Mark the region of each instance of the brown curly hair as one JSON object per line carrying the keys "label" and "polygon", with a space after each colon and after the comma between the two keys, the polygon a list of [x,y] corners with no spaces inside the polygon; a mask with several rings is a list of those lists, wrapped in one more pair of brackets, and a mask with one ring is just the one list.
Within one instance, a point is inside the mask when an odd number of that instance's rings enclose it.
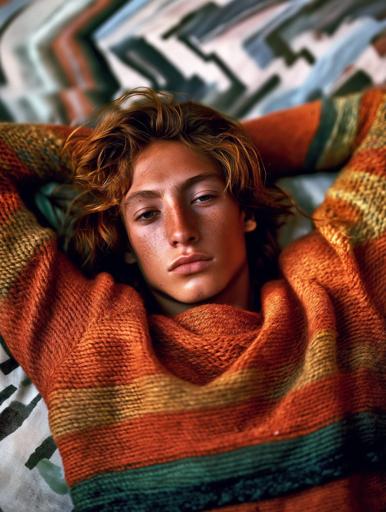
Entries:
{"label": "brown curly hair", "polygon": [[72,206],[72,215],[76,214],[70,245],[78,255],[84,268],[97,271],[104,267],[115,273],[124,261],[124,254],[128,247],[128,240],[121,216],[120,204],[132,183],[133,165],[138,155],[154,140],[177,140],[215,160],[222,170],[226,188],[244,210],[257,219],[257,229],[246,235],[247,252],[252,282],[256,287],[277,276],[277,262],[280,249],[276,237],[278,229],[294,205],[290,197],[276,185],[266,186],[265,172],[256,148],[244,130],[241,124],[207,106],[190,101],[179,102],[171,94],[158,92],[147,88],[140,88],[127,93],[114,102],[103,112],[95,128],[89,131],[75,130],[66,141],[65,148],[70,154],[72,162],[73,180],[80,192]]}

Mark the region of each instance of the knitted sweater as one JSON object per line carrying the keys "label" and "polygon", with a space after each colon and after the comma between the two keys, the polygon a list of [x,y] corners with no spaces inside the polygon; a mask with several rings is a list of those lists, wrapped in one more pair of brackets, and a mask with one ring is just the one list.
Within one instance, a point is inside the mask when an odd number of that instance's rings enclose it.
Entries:
{"label": "knitted sweater", "polygon": [[254,312],[218,304],[199,305],[173,317],[148,313],[140,296],[132,287],[115,282],[110,274],[101,272],[94,278],[86,278],[57,247],[57,237],[51,229],[41,226],[22,200],[37,184],[64,176],[58,150],[69,129],[64,127],[2,124],[0,131],[0,331],[12,352],[39,389],[48,406],[50,427],[61,454],[76,511],[194,511],[211,510],[280,512],[302,511],[341,512],[386,510],[386,331],[385,254],[386,250],[385,93],[376,88],[359,95],[310,104],[246,123],[246,127],[259,145],[267,171],[275,176],[344,167],[316,213],[315,231],[285,247],[280,256],[280,277],[265,284],[260,291],[261,311]]}

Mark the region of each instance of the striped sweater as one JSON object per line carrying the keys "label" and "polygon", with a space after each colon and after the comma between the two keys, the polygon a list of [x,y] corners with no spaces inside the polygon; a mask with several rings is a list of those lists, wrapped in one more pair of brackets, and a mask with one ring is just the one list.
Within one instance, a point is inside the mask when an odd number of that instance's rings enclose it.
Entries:
{"label": "striped sweater", "polygon": [[139,294],[130,286],[115,282],[111,275],[101,272],[93,279],[85,277],[57,247],[57,237],[51,229],[40,225],[26,205],[28,192],[44,181],[62,178],[66,170],[58,154],[68,127],[3,124],[0,129],[0,331],[12,352],[39,389],[47,404],[51,429],[61,454],[76,511],[234,511],[289,512],[300,511],[341,512],[386,511],[386,400],[385,254],[386,250],[385,93],[376,88],[359,95],[313,103],[246,123],[246,127],[258,145],[271,176],[343,168],[316,213],[315,230],[286,247],[280,255],[280,277],[265,284],[260,291],[261,311],[252,312],[221,304],[198,305],[172,318],[147,312]]}

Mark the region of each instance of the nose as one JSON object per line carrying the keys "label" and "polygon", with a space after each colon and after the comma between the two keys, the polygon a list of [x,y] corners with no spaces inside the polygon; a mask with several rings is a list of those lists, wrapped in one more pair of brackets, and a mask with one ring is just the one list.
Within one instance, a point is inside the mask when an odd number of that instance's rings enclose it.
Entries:
{"label": "nose", "polygon": [[199,238],[198,227],[195,219],[193,213],[180,204],[175,204],[175,203],[168,208],[165,222],[166,224],[166,231],[169,242],[174,248],[179,245],[183,245],[195,243]]}

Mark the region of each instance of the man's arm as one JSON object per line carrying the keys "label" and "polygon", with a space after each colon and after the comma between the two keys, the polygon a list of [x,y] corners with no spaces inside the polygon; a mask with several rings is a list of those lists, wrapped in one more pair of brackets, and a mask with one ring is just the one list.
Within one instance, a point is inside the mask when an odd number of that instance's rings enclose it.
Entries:
{"label": "man's arm", "polygon": [[[289,166],[290,170],[295,171],[296,167],[304,174],[306,170],[314,171],[340,168],[337,178],[327,191],[323,203],[312,213],[316,229],[330,248],[333,254],[339,257],[342,264],[340,272],[344,272],[347,279],[347,287],[357,289],[358,293],[365,301],[362,305],[371,303],[379,311],[380,319],[384,320],[386,312],[386,289],[384,279],[386,264],[386,91],[381,88],[375,88],[356,95],[327,101],[321,113],[319,125],[313,128],[313,135],[307,151],[303,150],[297,166]],[[285,261],[291,266],[305,264],[302,256],[304,248],[300,240],[298,247],[299,253],[292,249],[291,258]],[[283,168],[286,169],[287,158],[283,153]],[[328,286],[327,280],[323,285]]]}
{"label": "man's arm", "polygon": [[61,127],[49,127],[36,125],[4,124],[0,126],[0,332],[12,353],[39,389],[44,394],[47,377],[54,374],[59,364],[69,353],[73,344],[78,342],[87,326],[100,312],[100,307],[111,286],[101,285],[101,278],[96,283],[86,279],[58,249],[55,231],[41,225],[23,201],[21,191],[28,194],[29,189],[50,180],[64,181],[68,173],[61,156],[62,143],[69,129]]}
{"label": "man's arm", "polygon": [[321,171],[321,172],[336,171],[346,163],[361,143],[370,127],[374,112],[379,107],[384,92],[382,88],[375,88],[363,92],[342,97],[327,99],[310,103],[282,111],[273,113],[263,117],[246,121],[243,124],[247,132],[251,137],[259,151],[264,165],[267,171],[268,182],[272,182],[282,177]]}

